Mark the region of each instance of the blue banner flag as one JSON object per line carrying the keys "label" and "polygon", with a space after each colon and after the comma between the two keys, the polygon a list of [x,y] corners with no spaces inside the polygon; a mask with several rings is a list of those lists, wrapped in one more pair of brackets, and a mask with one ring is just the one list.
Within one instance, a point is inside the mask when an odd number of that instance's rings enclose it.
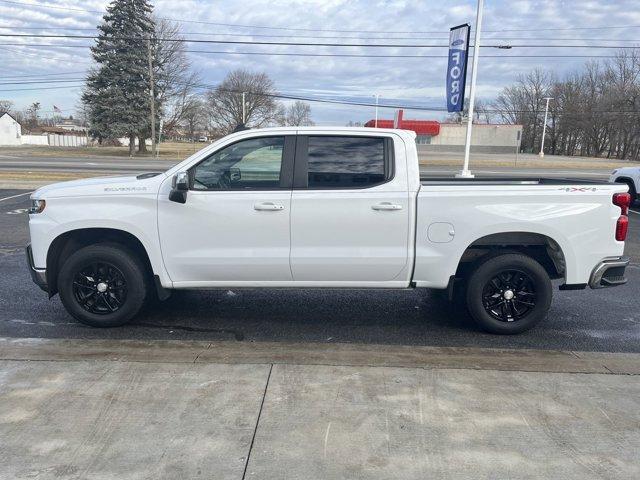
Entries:
{"label": "blue banner flag", "polygon": [[450,29],[449,48],[446,86],[447,108],[447,112],[459,112],[463,110],[469,43],[470,27],[467,23]]}

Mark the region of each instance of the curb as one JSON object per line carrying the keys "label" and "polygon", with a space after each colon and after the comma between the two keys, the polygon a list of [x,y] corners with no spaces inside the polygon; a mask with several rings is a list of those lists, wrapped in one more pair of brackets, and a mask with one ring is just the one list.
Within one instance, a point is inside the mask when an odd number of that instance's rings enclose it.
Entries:
{"label": "curb", "polygon": [[627,353],[582,352],[551,350],[471,348],[467,347],[442,347],[329,343],[227,342],[219,341],[213,342],[168,340],[164,341],[58,339],[0,338],[0,360],[10,361],[109,361],[155,363],[281,364],[352,366],[446,369],[463,369],[563,373],[589,373],[623,375],[640,375],[640,354]]}

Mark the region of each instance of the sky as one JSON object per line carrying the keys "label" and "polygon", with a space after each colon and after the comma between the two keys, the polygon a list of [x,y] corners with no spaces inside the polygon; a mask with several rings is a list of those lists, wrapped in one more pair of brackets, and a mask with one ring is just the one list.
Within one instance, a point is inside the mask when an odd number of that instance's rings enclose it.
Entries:
{"label": "sky", "polygon": [[[343,99],[372,104],[377,93],[381,103],[440,108],[445,106],[445,84],[448,28],[464,23],[476,24],[476,0],[416,1],[384,0],[157,0],[152,2],[155,15],[176,21],[185,37],[190,39],[344,43],[434,45],[429,48],[399,48],[238,45],[190,43],[186,48],[210,53],[188,53],[194,69],[200,72],[204,84],[217,85],[229,71],[239,68],[268,73],[280,93],[322,99]],[[535,68],[543,68],[561,77],[579,69],[588,61],[616,54],[615,47],[640,45],[640,0],[585,1],[523,0],[485,0],[476,97],[489,102],[521,75]],[[12,101],[19,109],[39,101],[44,115],[51,113],[55,104],[65,115],[73,114],[78,106],[83,76],[91,64],[89,48],[92,39],[0,37],[0,99]],[[92,35],[108,2],[101,0],[0,0],[0,34]],[[335,105],[311,102],[313,120],[319,125],[343,125],[350,121],[365,121],[374,117],[374,107]],[[244,52],[382,55],[387,57],[316,57],[235,55],[217,52]],[[441,112],[406,109],[404,118],[443,119]],[[380,118],[393,118],[394,109],[380,108]],[[560,58],[552,55],[580,55],[586,58]],[[491,45],[512,45],[511,49],[492,49]],[[65,44],[80,47],[60,48],[53,45]]]}

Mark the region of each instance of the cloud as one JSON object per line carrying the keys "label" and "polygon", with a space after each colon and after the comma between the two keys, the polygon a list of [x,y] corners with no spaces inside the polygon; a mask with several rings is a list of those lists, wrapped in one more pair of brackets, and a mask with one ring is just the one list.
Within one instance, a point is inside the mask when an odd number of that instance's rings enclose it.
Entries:
{"label": "cloud", "polygon": [[[338,43],[395,42],[446,45],[449,27],[465,22],[474,23],[476,2],[472,0],[453,0],[445,2],[421,2],[398,0],[228,0],[222,3],[203,0],[160,0],[154,3],[156,15],[191,21],[180,24],[185,33],[252,35],[241,39],[296,41],[291,36],[307,36],[299,41],[325,41]],[[371,101],[375,92],[389,100],[403,100],[421,105],[444,105],[445,58],[375,58],[259,56],[194,53],[190,57],[206,83],[216,84],[231,70],[238,68],[268,72],[282,93]],[[572,28],[612,27],[640,23],[640,6],[637,1],[623,0],[609,2],[540,0],[488,0],[485,6],[483,44],[541,45],[562,43],[562,39],[571,38],[570,44],[600,43],[621,44],[635,30],[618,28],[595,30],[565,30]],[[0,3],[1,26],[13,26],[16,33],[83,33],[72,28],[93,28],[100,19],[100,14],[67,9],[103,11],[107,3],[100,0],[63,0],[47,3],[60,8],[45,9]],[[478,95],[485,99],[493,98],[519,75],[537,67],[548,69],[560,76],[581,67],[585,59],[514,58],[519,54],[558,54],[571,52],[570,48],[525,47],[509,50],[483,49],[482,55],[504,55],[504,58],[481,58],[478,79]],[[89,49],[7,46],[0,49],[0,60],[10,71],[42,74],[85,68],[90,64]],[[244,46],[199,44],[189,46],[189,50],[332,53],[401,55],[405,54],[446,55],[446,48],[405,49],[401,48],[379,49],[355,47]],[[319,123],[344,123],[349,120],[365,120],[371,117],[371,110],[363,107],[312,104],[314,119]],[[34,101],[49,102],[54,91],[57,101],[70,110],[77,104],[78,93],[60,89],[47,91],[0,92],[0,98],[6,98],[24,106]],[[59,43],[63,40],[5,40],[0,42],[25,43]],[[582,54],[611,54],[610,50],[581,49]],[[431,116],[437,119],[437,114],[407,112],[406,116]],[[189,35],[189,38],[233,38],[220,36]],[[211,22],[246,26],[234,27],[193,22]],[[375,36],[380,40],[359,40]],[[87,45],[91,41],[70,41]],[[387,32],[421,32],[416,34]],[[286,37],[267,37],[263,35],[278,35]]]}

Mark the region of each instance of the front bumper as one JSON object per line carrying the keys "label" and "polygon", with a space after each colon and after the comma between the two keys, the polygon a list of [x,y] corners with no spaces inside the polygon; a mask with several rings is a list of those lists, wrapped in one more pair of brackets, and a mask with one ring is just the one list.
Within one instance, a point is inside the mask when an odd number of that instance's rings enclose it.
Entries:
{"label": "front bumper", "polygon": [[47,282],[46,269],[39,269],[34,266],[33,254],[32,253],[31,245],[30,244],[26,246],[26,253],[27,261],[32,280],[37,285],[44,291],[48,293],[49,290]]}
{"label": "front bumper", "polygon": [[589,286],[594,289],[610,287],[622,285],[627,283],[627,279],[625,276],[625,270],[630,261],[629,257],[623,256],[625,257],[617,257],[607,258],[603,260],[593,269],[589,282]]}

